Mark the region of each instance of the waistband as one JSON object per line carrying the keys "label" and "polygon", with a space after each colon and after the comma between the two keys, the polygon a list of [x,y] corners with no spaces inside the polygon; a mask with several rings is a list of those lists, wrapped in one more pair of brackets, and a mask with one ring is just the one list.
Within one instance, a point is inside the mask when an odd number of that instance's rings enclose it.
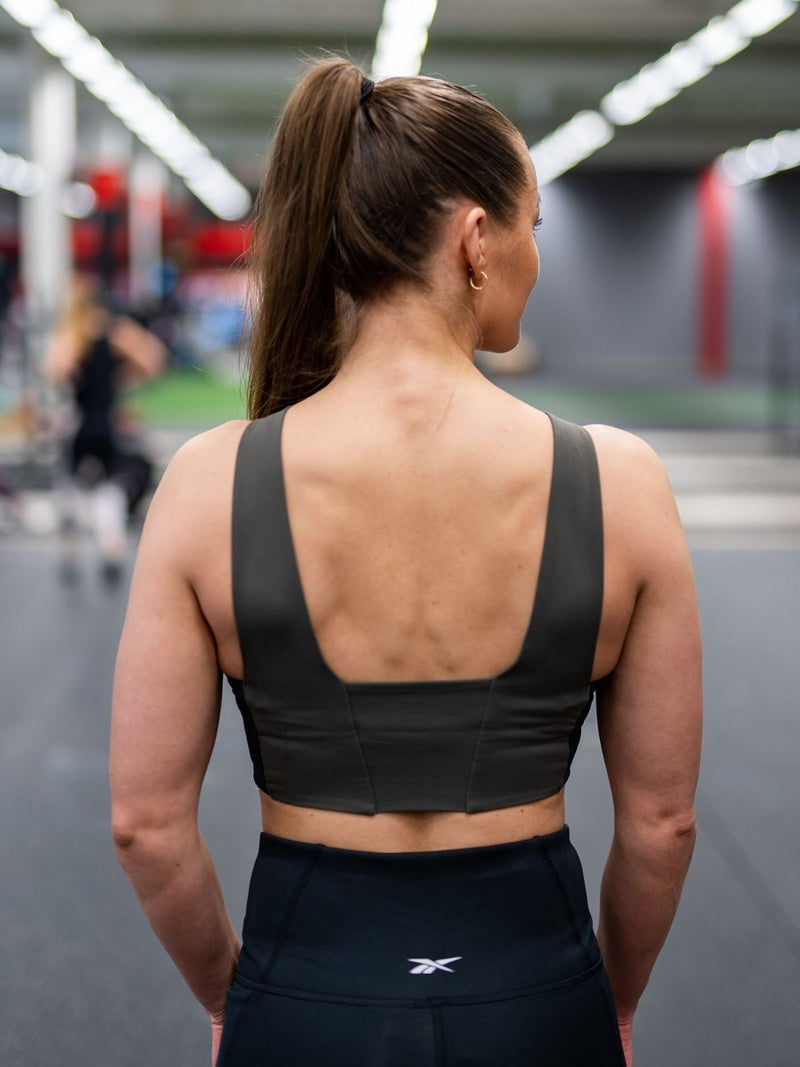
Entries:
{"label": "waistband", "polygon": [[286,995],[298,994],[375,1003],[437,999],[458,1000],[527,994],[575,981],[599,967],[599,954],[586,901],[582,870],[566,826],[554,833],[492,845],[424,852],[367,852],[299,842],[262,832],[250,886],[238,977],[248,987]]}
{"label": "waistband", "polygon": [[522,858],[529,858],[544,852],[556,854],[572,848],[567,824],[554,832],[513,841],[461,848],[437,850],[385,852],[349,849],[285,838],[262,831],[260,835],[259,857],[271,855],[297,859],[324,856],[326,864],[345,866],[350,869],[374,870],[383,866],[399,869],[417,867],[425,869],[441,869],[452,864],[462,868],[479,867],[483,862],[495,863]]}

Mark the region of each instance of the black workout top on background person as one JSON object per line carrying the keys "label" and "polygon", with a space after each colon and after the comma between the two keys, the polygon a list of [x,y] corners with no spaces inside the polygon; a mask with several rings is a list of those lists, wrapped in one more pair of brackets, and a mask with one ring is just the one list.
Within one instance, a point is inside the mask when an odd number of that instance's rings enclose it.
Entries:
{"label": "black workout top on background person", "polygon": [[87,352],[76,368],[72,378],[75,401],[80,421],[71,447],[73,468],[77,468],[83,458],[87,455],[94,456],[102,463],[106,477],[112,474],[118,457],[115,437],[114,414],[120,366],[120,360],[115,354],[108,335],[104,333],[87,344]]}
{"label": "black workout top on background person", "polygon": [[541,564],[529,623],[517,660],[494,678],[385,682],[344,682],[328,666],[316,641],[302,589],[287,510],[281,449],[284,409],[247,425],[238,449],[233,493],[232,552],[234,614],[243,658],[243,679],[228,678],[242,715],[256,783],[263,792],[283,803],[346,812],[371,814],[393,811],[485,811],[535,801],[558,793],[565,783],[593,695],[591,677],[603,598],[603,534],[599,476],[593,442],[585,429],[550,415],[554,441],[552,476]]}

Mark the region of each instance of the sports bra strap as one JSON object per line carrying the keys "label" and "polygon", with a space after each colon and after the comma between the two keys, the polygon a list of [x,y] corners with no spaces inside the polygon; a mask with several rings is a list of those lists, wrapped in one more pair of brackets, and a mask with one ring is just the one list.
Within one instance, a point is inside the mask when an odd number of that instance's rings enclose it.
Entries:
{"label": "sports bra strap", "polygon": [[232,552],[234,609],[245,671],[245,680],[257,686],[270,686],[279,680],[315,694],[332,676],[321,658],[305,607],[291,537],[284,485],[281,454],[281,430],[286,408],[271,415],[251,422],[242,437],[237,458],[234,489]]}
{"label": "sports bra strap", "polygon": [[590,679],[592,670],[603,600],[603,526],[599,475],[593,440],[583,427],[550,415],[554,437],[553,469],[545,539],[531,623],[525,642],[525,651],[512,670],[530,671],[533,666],[536,690],[552,691],[576,676]]}

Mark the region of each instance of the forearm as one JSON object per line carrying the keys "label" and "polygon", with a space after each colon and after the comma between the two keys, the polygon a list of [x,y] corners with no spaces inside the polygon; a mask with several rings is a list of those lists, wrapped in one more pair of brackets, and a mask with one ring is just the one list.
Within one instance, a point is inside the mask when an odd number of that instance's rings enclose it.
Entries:
{"label": "forearm", "polygon": [[222,1011],[238,957],[240,944],[228,915],[218,877],[206,845],[195,826],[192,830],[152,830],[128,834],[114,834],[117,854],[152,928],[180,971],[193,993],[209,1013]]}
{"label": "forearm", "polygon": [[617,827],[602,880],[598,938],[620,1018],[629,1019],[633,1014],[673,920],[694,846],[695,830],[693,817],[689,815],[680,820],[653,827]]}

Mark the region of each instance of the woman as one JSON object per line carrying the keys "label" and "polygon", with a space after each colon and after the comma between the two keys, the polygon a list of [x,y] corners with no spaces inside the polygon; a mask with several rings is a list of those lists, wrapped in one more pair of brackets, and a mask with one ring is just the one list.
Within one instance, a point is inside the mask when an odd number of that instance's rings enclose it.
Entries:
{"label": "woman", "polygon": [[[693,846],[700,721],[699,636],[691,567],[669,486],[656,457],[639,439],[603,426],[586,430],[549,417],[494,387],[474,368],[473,350],[506,351],[518,341],[521,315],[540,268],[534,236],[540,209],[536,178],[521,136],[494,108],[467,90],[428,78],[396,78],[374,85],[344,59],[315,64],[295,89],[282,117],[260,199],[253,249],[257,301],[251,341],[250,415],[197,437],[177,453],[156,494],[143,534],[116,671],[111,760],[114,845],[152,926],[211,1019],[216,1067],[389,1064],[630,1065],[632,1016],[672,920]],[[223,671],[239,701],[260,794],[263,827],[240,947],[195,815],[217,726]],[[594,689],[615,811],[615,833],[606,867],[597,940],[592,932],[580,867],[564,825],[563,787]]]}
{"label": "woman", "polygon": [[141,476],[136,477],[133,461],[120,450],[117,427],[117,399],[123,383],[141,382],[156,376],[165,366],[167,352],[160,340],[129,317],[111,314],[99,282],[87,275],[75,275],[70,282],[65,312],[52,337],[44,362],[44,374],[57,386],[68,387],[73,395],[79,422],[66,447],[66,465],[72,480],[64,489],[62,529],[65,537],[65,564],[73,565],[76,494],[76,484],[94,490],[94,524],[105,575],[116,577],[126,546],[125,524],[128,511],[144,490]]}

